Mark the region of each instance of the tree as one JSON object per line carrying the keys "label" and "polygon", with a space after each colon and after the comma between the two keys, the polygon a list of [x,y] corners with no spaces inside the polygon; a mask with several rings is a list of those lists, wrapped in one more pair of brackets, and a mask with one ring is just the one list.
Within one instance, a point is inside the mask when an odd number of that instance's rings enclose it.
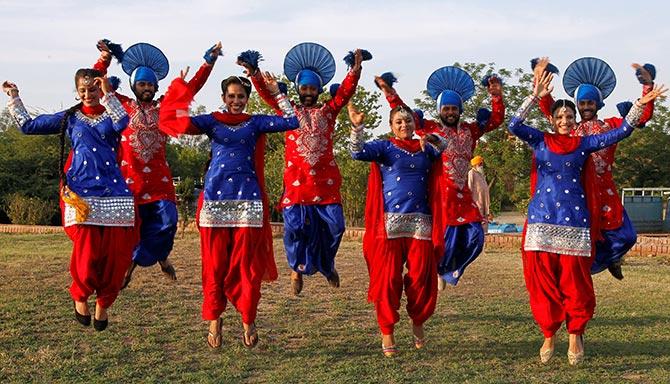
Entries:
{"label": "tree", "polygon": [[670,164],[667,160],[667,150],[670,146],[670,111],[664,103],[665,99],[657,100],[653,118],[645,128],[637,129],[633,132],[632,136],[622,141],[618,146],[615,165],[613,171],[614,180],[620,188],[629,187],[670,187]]}

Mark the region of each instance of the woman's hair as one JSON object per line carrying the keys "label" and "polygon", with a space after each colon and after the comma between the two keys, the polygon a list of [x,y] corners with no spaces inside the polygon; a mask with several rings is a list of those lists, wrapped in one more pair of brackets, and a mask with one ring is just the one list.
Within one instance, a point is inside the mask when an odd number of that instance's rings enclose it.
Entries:
{"label": "woman's hair", "polygon": [[413,116],[414,114],[412,110],[408,106],[404,105],[400,105],[391,109],[389,116],[389,123],[391,123],[393,119],[393,118],[397,113],[401,113],[406,114],[413,120]]}
{"label": "woman's hair", "polygon": [[230,76],[222,81],[221,84],[222,93],[225,95],[227,92],[228,86],[232,84],[238,84],[242,86],[246,93],[247,97],[250,97],[252,87],[251,83],[247,78],[235,76]]}
{"label": "woman's hair", "polygon": [[82,107],[82,103],[79,103],[71,107],[66,110],[60,123],[60,130],[59,134],[60,146],[59,169],[59,177],[63,187],[67,185],[67,180],[65,176],[64,166],[65,148],[65,135],[67,130],[70,117],[78,110]]}
{"label": "woman's hair", "polygon": [[76,88],[79,85],[77,83],[80,78],[88,77],[92,80],[96,78],[97,77],[102,77],[103,75],[101,72],[95,69],[87,68],[81,68],[76,71],[74,79]]}
{"label": "woman's hair", "polygon": [[556,111],[560,108],[568,108],[572,110],[575,115],[577,113],[575,104],[571,101],[566,99],[559,99],[561,100],[557,100],[552,104],[551,109],[551,115],[554,116]]}

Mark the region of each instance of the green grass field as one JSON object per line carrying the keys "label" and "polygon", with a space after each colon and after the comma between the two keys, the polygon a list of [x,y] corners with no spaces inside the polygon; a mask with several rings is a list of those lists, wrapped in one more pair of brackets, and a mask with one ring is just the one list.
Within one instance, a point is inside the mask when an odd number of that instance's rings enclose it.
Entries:
{"label": "green grass field", "polygon": [[567,334],[561,330],[556,356],[547,367],[539,363],[538,350],[543,339],[530,314],[518,251],[487,250],[467,271],[460,284],[441,293],[435,315],[425,325],[430,344],[422,351],[413,350],[408,316],[403,311],[395,335],[402,354],[389,360],[381,355],[380,340],[372,306],[366,302],[367,272],[360,250],[360,242],[343,242],[337,261],[343,287],[333,291],[321,275],[305,279],[305,288],[300,298],[292,296],[281,240],[274,240],[280,279],[264,286],[257,323],[261,340],[255,351],[242,347],[240,316],[232,307],[225,312],[223,347],[212,351],[206,345],[207,324],[200,319],[201,296],[199,242],[194,233],[178,240],[171,257],[177,269],[178,282],[170,282],[162,276],[158,267],[135,270],[134,279],[110,310],[110,327],[100,334],[75,322],[68,290],[70,241],[63,235],[0,235],[0,383],[15,382],[134,382],[375,383],[666,383],[670,383],[670,259],[629,258],[624,268],[625,280],[619,283],[606,273],[594,277],[598,300],[596,315],[585,334],[586,360],[578,369],[566,364]]}

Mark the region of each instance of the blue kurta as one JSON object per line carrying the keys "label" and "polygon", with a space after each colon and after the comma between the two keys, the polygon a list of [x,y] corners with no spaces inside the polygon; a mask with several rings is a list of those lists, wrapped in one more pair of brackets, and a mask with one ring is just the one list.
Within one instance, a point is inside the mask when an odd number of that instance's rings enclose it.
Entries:
{"label": "blue kurta", "polygon": [[219,121],[212,114],[191,117],[192,124],[208,136],[212,142],[212,158],[205,177],[204,199],[199,219],[199,225],[205,227],[263,227],[263,207],[261,190],[255,170],[254,155],[258,138],[263,133],[286,131],[300,127],[296,117],[287,118],[276,116],[254,115],[248,120],[236,126],[229,126]]}
{"label": "blue kurta", "polygon": [[388,238],[412,237],[425,240],[431,240],[432,219],[428,201],[428,174],[433,163],[441,154],[431,145],[426,145],[425,151],[410,152],[397,146],[388,140],[376,140],[365,143],[357,143],[353,142],[350,148],[352,156],[356,160],[371,161],[378,163],[381,174],[384,205],[386,233]]}
{"label": "blue kurta", "polygon": [[[83,224],[110,226],[132,226],[134,222],[134,207],[133,196],[125,182],[117,163],[117,150],[121,137],[120,132],[128,125],[128,117],[125,110],[113,94],[101,97],[101,103],[107,110],[97,118],[90,118],[78,110],[69,116],[66,133],[71,142],[71,162],[65,173],[68,187],[88,203],[90,211],[86,221],[82,223],[76,223],[74,209],[65,203],[64,225]],[[31,119],[19,98],[10,101],[10,111],[19,124],[21,131],[25,134],[38,135],[59,134],[65,111],[54,114],[44,114]]]}
{"label": "blue kurta", "polygon": [[558,154],[551,151],[544,140],[545,133],[522,123],[534,99],[528,99],[510,123],[509,130],[518,137],[528,143],[532,149],[536,162],[537,183],[528,208],[527,226],[524,249],[528,251],[540,251],[581,256],[591,256],[590,218],[586,203],[586,198],[581,182],[581,175],[584,164],[590,153],[604,148],[620,141],[632,133],[631,125],[626,121],[618,128],[602,134],[581,137],[580,145],[572,152],[565,154]]}

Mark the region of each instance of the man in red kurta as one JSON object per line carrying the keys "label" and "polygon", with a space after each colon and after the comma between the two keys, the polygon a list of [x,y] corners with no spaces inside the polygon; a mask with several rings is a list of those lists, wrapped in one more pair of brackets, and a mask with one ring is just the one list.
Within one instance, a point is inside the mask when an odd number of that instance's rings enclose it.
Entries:
{"label": "man in red kurta", "polygon": [[[300,101],[295,107],[301,128],[285,133],[285,152],[284,191],[280,203],[284,219],[284,243],[289,264],[292,269],[292,286],[296,295],[301,292],[303,284],[302,274],[312,275],[318,271],[326,277],[331,286],[339,288],[339,276],[335,268],[334,260],[345,228],[340,192],[342,178],[333,154],[333,136],[337,116],[354,94],[361,74],[363,54],[357,49],[351,68],[332,98],[323,104],[317,102],[323,87],[329,80],[324,73],[330,70],[334,73],[334,60],[327,64],[333,68],[304,67],[290,80],[295,81]],[[280,113],[274,97],[268,93],[256,62],[252,63],[240,58],[239,63],[245,67],[262,99]],[[318,44],[305,43],[298,45],[327,56],[331,54]]]}
{"label": "man in red kurta", "polygon": [[[140,218],[140,241],[133,251],[133,261],[125,276],[123,288],[129,283],[134,269],[138,265],[146,267],[159,263],[161,269],[170,279],[177,280],[174,268],[167,258],[172,249],[177,227],[177,213],[175,191],[172,181],[172,177],[166,157],[166,147],[167,135],[158,129],[160,99],[154,100],[158,87],[158,81],[167,75],[167,59],[163,61],[164,67],[151,63],[129,62],[132,56],[138,57],[142,55],[132,55],[133,52],[143,50],[155,53],[159,49],[142,42],[127,49],[123,57],[124,71],[129,72],[131,88],[136,99],[117,94],[130,119],[128,126],[122,133],[118,156],[121,171],[129,188],[134,195]],[[205,62],[190,81],[191,86],[198,90],[203,86],[209,75],[221,48],[219,43],[205,53]],[[94,67],[105,74],[111,62],[112,55],[109,41],[101,40],[98,44],[101,54]]]}

